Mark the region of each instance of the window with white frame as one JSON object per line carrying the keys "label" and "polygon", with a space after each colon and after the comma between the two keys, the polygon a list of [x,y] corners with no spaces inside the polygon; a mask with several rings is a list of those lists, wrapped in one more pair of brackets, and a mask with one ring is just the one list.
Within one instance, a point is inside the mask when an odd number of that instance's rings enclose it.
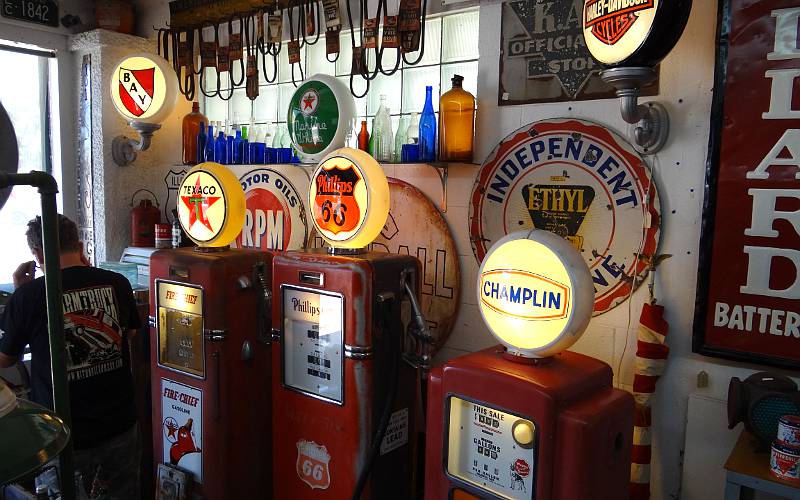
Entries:
{"label": "window with white frame", "polygon": [[[402,62],[398,71],[391,76],[380,74],[370,83],[370,89],[366,96],[355,100],[358,118],[349,145],[354,146],[361,121],[366,120],[370,131],[372,119],[378,110],[381,95],[386,95],[392,118],[393,132],[397,131],[401,115],[408,115],[414,112],[421,113],[425,100],[425,86],[433,86],[433,106],[438,118],[439,96],[451,88],[450,80],[456,73],[464,77],[463,88],[476,96],[478,69],[478,34],[479,13],[477,8],[428,18],[425,24],[425,43],[423,59],[413,67]],[[256,125],[285,124],[288,105],[295,88],[284,44],[278,59],[278,74],[274,83],[268,84],[261,79],[258,97],[252,102],[246,95],[244,88],[236,89],[229,100],[203,97],[204,112],[209,120],[226,122],[230,124],[247,125],[252,120]],[[334,64],[326,59],[324,36],[314,45],[304,45],[301,49],[301,62],[305,77],[320,73],[334,75],[348,87],[352,56],[350,30],[340,32],[340,55]],[[356,92],[362,93],[366,84],[359,75],[353,80]],[[394,63],[394,50],[386,50],[384,67]],[[374,68],[374,60],[368,60],[368,68]],[[296,67],[294,76],[300,80],[300,72]],[[368,57],[374,57],[374,50],[368,50]],[[419,53],[412,53],[409,58],[414,60]],[[234,69],[234,78],[239,79]]]}

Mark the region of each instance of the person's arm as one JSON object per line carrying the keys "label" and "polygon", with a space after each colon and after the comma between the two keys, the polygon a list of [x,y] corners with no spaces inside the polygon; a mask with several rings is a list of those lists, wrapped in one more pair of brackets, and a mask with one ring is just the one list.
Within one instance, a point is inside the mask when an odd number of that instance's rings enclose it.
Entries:
{"label": "person's arm", "polygon": [[13,294],[0,317],[0,368],[7,368],[13,366],[19,360],[28,341],[27,333],[28,329],[24,324],[25,316],[27,313],[24,307],[25,300],[18,291]]}

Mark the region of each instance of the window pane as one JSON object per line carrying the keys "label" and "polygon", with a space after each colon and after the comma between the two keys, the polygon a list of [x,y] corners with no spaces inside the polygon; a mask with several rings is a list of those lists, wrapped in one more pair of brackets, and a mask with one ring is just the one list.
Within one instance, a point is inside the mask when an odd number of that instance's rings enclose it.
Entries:
{"label": "window pane", "polygon": [[[368,93],[366,97],[358,98],[354,97],[356,110],[356,115],[360,116],[362,115],[366,115]],[[367,83],[360,76],[356,75],[353,79],[353,84],[356,91],[359,94],[363,93]],[[342,76],[336,78],[340,81],[349,89],[350,81],[350,76]],[[370,87],[370,92],[372,92],[372,87]]]}
{"label": "window pane", "polygon": [[292,96],[296,89],[292,83],[286,83],[278,85],[278,117],[277,121],[281,122],[285,122],[287,118],[287,114]]}
{"label": "window pane", "polygon": [[432,67],[412,68],[404,70],[403,81],[403,113],[417,112],[421,113],[425,103],[426,91],[425,86],[433,86],[433,106],[435,111],[438,110],[440,69],[437,65]]}
{"label": "window pane", "polygon": [[[441,47],[441,27],[442,23],[441,18],[426,20],[425,27],[425,43],[424,54],[422,58],[417,64],[417,66],[422,65],[439,64]],[[419,57],[419,51],[406,54],[406,60],[413,62]],[[404,63],[404,67],[408,68],[413,67]]]}
{"label": "window pane", "polygon": [[[41,82],[39,69],[40,57],[0,50],[0,67],[13,69],[13,78],[0,79],[0,98],[13,124],[18,141],[19,155],[18,172],[46,169],[42,148],[43,133],[41,92],[46,88],[46,82]],[[27,222],[40,213],[40,198],[35,188],[27,186],[15,186],[12,191],[8,201],[0,212],[0,225],[6,238],[0,250],[0,283],[11,283],[12,274],[19,264],[33,260],[24,235],[27,228]]]}
{"label": "window pane", "polygon": [[[278,62],[278,79],[279,83],[292,83],[292,65],[289,64],[288,59],[288,43],[284,40],[281,51],[277,56]],[[294,65],[295,79],[298,83],[301,79],[301,72],[298,64]],[[305,46],[300,49],[301,64],[305,64]]]}
{"label": "window pane", "polygon": [[229,101],[230,108],[229,115],[230,124],[248,124],[251,116],[251,100],[247,97],[245,88],[240,88],[235,90],[234,91],[233,96]]}
{"label": "window pane", "polygon": [[216,97],[212,98],[204,97],[205,104],[204,109],[204,113],[210,121],[223,121],[227,119],[227,103]]}
{"label": "window pane", "polygon": [[321,34],[320,39],[316,44],[307,46],[306,54],[308,58],[305,65],[307,73],[306,77],[309,77],[319,73],[331,75],[335,75],[335,63],[329,62],[326,58],[326,47],[324,34]]}
{"label": "window pane", "polygon": [[254,104],[254,118],[256,122],[276,121],[277,117],[278,95],[278,86],[274,85],[264,86],[259,88],[259,95]]}
{"label": "window pane", "polygon": [[390,77],[380,74],[370,83],[370,90],[367,96],[368,102],[368,107],[367,112],[370,116],[375,114],[379,108],[381,95],[387,96],[387,105],[390,109],[390,113],[398,113],[401,108],[402,81],[400,70]]}
{"label": "window pane", "polygon": [[478,34],[479,14],[477,10],[465,13],[447,16],[443,18],[442,63],[467,59],[476,59],[479,57],[478,42]]}
{"label": "window pane", "polygon": [[451,78],[457,74],[464,77],[462,85],[463,89],[469,92],[474,96],[477,96],[478,61],[472,61],[472,62],[443,65],[441,68],[441,80],[442,84],[441,95],[452,88]]}
{"label": "window pane", "polygon": [[[352,42],[350,32],[349,30],[340,33],[340,53],[336,65],[336,75],[349,75],[351,70],[352,60]],[[356,44],[360,44],[359,37],[359,30],[356,30],[355,34],[356,40]]]}

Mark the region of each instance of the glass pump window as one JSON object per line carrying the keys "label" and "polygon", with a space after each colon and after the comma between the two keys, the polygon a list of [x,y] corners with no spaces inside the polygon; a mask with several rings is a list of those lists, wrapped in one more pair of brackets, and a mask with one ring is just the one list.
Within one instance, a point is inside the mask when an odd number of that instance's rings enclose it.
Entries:
{"label": "glass pump window", "polygon": [[159,365],[198,377],[205,377],[203,302],[203,289],[198,287],[156,280],[157,292],[158,330]]}

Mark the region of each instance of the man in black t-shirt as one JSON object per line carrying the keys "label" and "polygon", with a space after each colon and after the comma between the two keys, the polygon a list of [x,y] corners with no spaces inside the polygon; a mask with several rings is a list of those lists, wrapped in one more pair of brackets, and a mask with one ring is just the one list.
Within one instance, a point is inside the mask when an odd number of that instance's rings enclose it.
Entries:
{"label": "man in black t-shirt", "polygon": [[[133,382],[128,355],[128,337],[134,335],[140,324],[131,285],[121,274],[88,266],[75,224],[65,216],[59,215],[60,264],[62,276],[65,348],[76,470],[81,472],[88,492],[92,487],[105,489],[106,498],[132,500],[139,498],[139,460],[141,451],[136,423]],[[27,344],[31,351],[31,400],[52,409],[52,393],[44,277],[33,279],[37,262],[41,268],[43,261],[41,218],[37,218],[28,223],[27,240],[36,261],[22,263],[14,274],[15,290],[0,320],[0,368],[16,364]],[[58,486],[47,481],[53,490]]]}

